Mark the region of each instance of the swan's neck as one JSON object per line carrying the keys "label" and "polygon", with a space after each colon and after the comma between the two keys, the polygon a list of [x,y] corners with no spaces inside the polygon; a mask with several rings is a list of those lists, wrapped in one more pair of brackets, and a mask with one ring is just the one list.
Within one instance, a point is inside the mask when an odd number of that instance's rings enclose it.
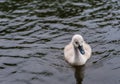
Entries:
{"label": "swan's neck", "polygon": [[79,50],[79,49],[74,47],[74,53],[75,51],[74,59],[75,63],[80,64],[80,65],[85,64],[86,60],[87,60],[84,55],[81,54]]}
{"label": "swan's neck", "polygon": [[83,56],[80,52],[78,48],[74,47],[75,56],[77,57],[81,56],[79,57]]}

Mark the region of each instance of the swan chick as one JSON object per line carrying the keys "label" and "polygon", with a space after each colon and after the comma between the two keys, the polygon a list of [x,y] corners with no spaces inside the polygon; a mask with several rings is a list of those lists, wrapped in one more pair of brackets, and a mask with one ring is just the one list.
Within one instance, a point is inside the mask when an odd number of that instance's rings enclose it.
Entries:
{"label": "swan chick", "polygon": [[79,66],[84,65],[91,56],[91,52],[92,52],[90,45],[86,43],[81,35],[77,34],[75,34],[72,38],[71,42],[67,45],[65,46],[64,51],[64,57],[67,62],[71,65],[75,66]]}

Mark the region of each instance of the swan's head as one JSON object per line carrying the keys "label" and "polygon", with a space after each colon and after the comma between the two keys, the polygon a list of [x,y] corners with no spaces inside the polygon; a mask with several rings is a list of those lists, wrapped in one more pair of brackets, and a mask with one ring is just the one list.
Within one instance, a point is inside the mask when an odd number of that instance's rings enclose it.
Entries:
{"label": "swan's head", "polygon": [[85,54],[85,52],[83,48],[84,40],[82,36],[78,34],[77,34],[73,36],[72,39],[72,43],[75,48],[78,48],[81,54]]}

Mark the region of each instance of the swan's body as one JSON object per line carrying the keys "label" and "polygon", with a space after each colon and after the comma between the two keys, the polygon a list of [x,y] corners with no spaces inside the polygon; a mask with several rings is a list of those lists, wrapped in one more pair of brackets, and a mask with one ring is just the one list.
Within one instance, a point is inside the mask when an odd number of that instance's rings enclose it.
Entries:
{"label": "swan's body", "polygon": [[64,52],[64,56],[66,61],[70,64],[74,66],[77,66],[84,65],[86,62],[91,56],[91,47],[86,43],[81,35],[76,34],[76,36],[75,34],[72,38],[72,40],[66,47],[65,45]]}

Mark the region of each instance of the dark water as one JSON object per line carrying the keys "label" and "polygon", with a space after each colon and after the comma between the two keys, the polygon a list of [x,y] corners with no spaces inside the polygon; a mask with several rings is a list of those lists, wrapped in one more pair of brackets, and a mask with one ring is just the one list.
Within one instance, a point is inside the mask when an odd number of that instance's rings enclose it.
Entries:
{"label": "dark water", "polygon": [[[0,0],[0,84],[120,84],[120,0]],[[77,67],[73,68],[67,64],[64,60],[63,55],[63,50],[64,46],[70,42],[72,36],[77,33],[82,34],[84,38],[91,46],[93,50],[91,59],[87,62],[86,66],[82,67],[83,68]]]}

